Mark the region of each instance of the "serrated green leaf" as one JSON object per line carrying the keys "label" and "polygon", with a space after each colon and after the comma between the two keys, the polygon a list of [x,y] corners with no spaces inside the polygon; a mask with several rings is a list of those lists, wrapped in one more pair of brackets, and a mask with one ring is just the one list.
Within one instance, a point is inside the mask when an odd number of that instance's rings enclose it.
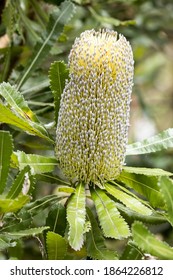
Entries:
{"label": "serrated green leaf", "polygon": [[49,226],[50,230],[51,231],[60,234],[62,236],[64,235],[66,227],[66,208],[62,205],[59,203],[58,203],[53,206],[53,207],[49,212],[48,216],[46,220],[46,226]]}
{"label": "serrated green leaf", "polygon": [[144,215],[137,213],[137,212],[130,209],[124,206],[120,203],[116,203],[117,208],[123,216],[128,222],[129,223],[131,223],[137,220],[140,221],[151,224],[156,224],[165,223],[167,221],[165,217],[166,216],[163,216],[164,213],[157,211],[159,212],[154,212],[150,215]]}
{"label": "serrated green leaf", "polygon": [[67,250],[67,244],[65,238],[64,238],[60,235],[56,233],[48,231],[50,232],[47,233],[46,242],[47,246],[48,258],[50,260],[63,260],[66,254]]}
{"label": "serrated green leaf", "polygon": [[3,9],[2,16],[2,21],[3,23],[6,27],[7,33],[10,38],[12,37],[15,27],[14,29],[14,15],[15,11],[13,7],[14,6],[10,4],[12,3],[8,3],[8,5],[5,5],[7,6]]}
{"label": "serrated green leaf", "polygon": [[127,145],[126,154],[127,155],[134,155],[150,153],[159,151],[164,149],[173,148],[173,128],[170,128],[152,137],[146,139],[140,142],[132,143],[134,144]]}
{"label": "serrated green leaf", "polygon": [[32,228],[24,230],[21,230],[17,232],[6,232],[6,237],[10,240],[15,240],[26,237],[33,236],[40,234],[45,230],[47,230],[50,228],[48,227],[38,227],[36,228]]}
{"label": "serrated green leaf", "polygon": [[116,181],[110,181],[109,183],[122,191],[127,194],[133,197],[139,201],[143,204],[151,209],[151,207],[149,203],[145,200],[140,197],[131,190],[131,187],[130,189],[125,186],[124,185],[121,181],[121,184],[119,181],[119,183]]}
{"label": "serrated green leaf", "polygon": [[0,103],[0,122],[9,124],[15,126],[28,133],[45,139],[49,141],[49,142],[53,142],[47,135],[47,133],[45,129],[40,124],[32,122],[27,119],[24,119],[20,117],[15,114],[11,108],[11,110],[4,105]]}
{"label": "serrated green leaf", "polygon": [[113,196],[120,201],[129,208],[143,215],[151,215],[152,213],[152,211],[147,207],[141,203],[138,199],[133,197],[122,191],[117,189],[116,187],[111,185],[107,183],[105,185],[107,192],[108,192]]}
{"label": "serrated green leaf", "polygon": [[115,202],[108,197],[105,193],[105,192],[98,188],[94,189],[96,190],[91,190],[91,193],[93,201],[94,201],[97,213],[101,227],[105,236],[108,237],[119,239],[125,238],[129,236],[130,234],[129,228],[127,224],[123,218],[121,216],[118,210],[117,209]]}
{"label": "serrated green leaf", "polygon": [[25,72],[21,74],[20,79],[19,77],[18,89],[20,88],[31,74],[39,65],[48,54],[54,42],[56,42],[58,38],[63,30],[64,25],[69,21],[74,13],[74,5],[69,1],[65,1],[61,4],[60,9],[55,9],[55,11],[51,14],[44,39],[39,38],[41,39],[37,43],[34,51],[32,55],[28,64],[25,69]]}
{"label": "serrated green leaf", "polygon": [[21,93],[18,91],[17,90],[15,86],[12,86],[8,83],[2,82],[4,83],[0,84],[0,92],[1,96],[5,99],[8,105],[8,107],[14,109],[12,110],[16,112],[16,115],[18,115],[23,118],[26,118],[34,122],[39,122],[36,116],[30,109],[28,106],[27,102],[24,99]]}
{"label": "serrated green leaf", "polygon": [[2,213],[15,212],[22,208],[28,201],[29,203],[30,198],[29,196],[23,195],[19,195],[18,197],[14,199],[10,199],[2,198],[0,196],[0,211],[1,215]]}
{"label": "serrated green leaf", "polygon": [[55,61],[55,62],[51,64],[49,72],[50,86],[52,92],[54,97],[55,113],[55,123],[57,124],[60,101],[61,95],[65,86],[65,82],[69,75],[69,71],[67,68],[67,67],[63,61]]}
{"label": "serrated green leaf", "polygon": [[67,220],[69,224],[69,227],[68,238],[70,246],[75,250],[80,250],[83,244],[84,240],[83,236],[84,232],[85,221],[86,215],[85,203],[86,198],[85,193],[85,186],[84,184],[80,182],[76,187],[76,191],[71,196],[68,202],[67,207]]}
{"label": "serrated green leaf", "polygon": [[52,183],[50,184],[63,185],[67,186],[69,185],[70,187],[71,183],[69,182],[64,180],[57,175],[55,175],[51,173],[44,173],[40,174],[37,174],[36,176],[37,180]]}
{"label": "serrated green leaf", "polygon": [[173,260],[173,248],[172,248],[166,243],[159,240],[151,233],[149,231],[143,224],[139,222],[135,222],[132,227],[132,234],[135,242],[139,248],[143,250],[143,251],[159,258],[159,259],[172,260]]}
{"label": "serrated green leaf", "polygon": [[118,259],[117,253],[114,251],[109,250],[105,245],[105,240],[99,227],[96,220],[93,215],[90,209],[88,207],[87,210],[87,217],[91,224],[91,228],[90,231],[87,232],[86,237],[86,241],[87,253],[91,258],[99,260],[114,260]]}
{"label": "serrated green leaf", "polygon": [[162,207],[162,209],[165,205],[163,198],[158,186],[159,177],[153,176],[148,176],[140,174],[130,173],[123,170],[120,175],[117,179],[119,181],[125,183],[128,188],[131,188],[148,199],[151,205],[151,206],[156,207]]}
{"label": "serrated green leaf", "polygon": [[[29,108],[27,103],[24,99],[21,93],[17,90],[15,86],[12,86],[8,83],[3,82],[0,86],[0,95],[6,100],[7,104],[8,105],[4,105],[5,107],[7,106],[14,115],[19,118],[21,125],[25,123],[28,129],[28,132],[31,133],[31,127],[34,134],[42,137],[50,140],[48,137],[47,131],[45,129],[39,122],[39,121],[35,114]],[[13,121],[16,120],[17,122],[17,119],[13,117]],[[18,126],[17,124],[11,123],[12,124]],[[30,131],[29,129],[30,126]]]}
{"label": "serrated green leaf", "polygon": [[57,160],[55,158],[51,157],[42,156],[34,154],[25,154],[25,153],[21,151],[18,151],[14,154],[17,156],[18,162],[18,166],[20,170],[21,170],[27,166],[29,165],[31,169],[31,173],[34,174],[38,174],[43,173],[52,172],[57,164]]}
{"label": "serrated green leaf", "polygon": [[58,203],[60,199],[55,195],[48,195],[36,200],[33,202],[29,203],[23,207],[22,211],[23,213],[27,212],[31,213],[32,216],[36,215],[40,212],[41,212],[50,207],[56,203]]}
{"label": "serrated green leaf", "polygon": [[30,126],[26,121],[15,115],[15,113],[6,107],[2,104],[0,102],[0,121],[4,123],[10,124],[19,127],[21,129],[26,131],[32,134],[36,133],[35,132],[34,129],[30,127]]}
{"label": "serrated green leaf", "polygon": [[159,188],[160,188],[164,198],[164,200],[166,204],[168,219],[172,226],[173,226],[173,182],[170,178],[166,177],[161,177],[159,182],[158,183]]}
{"label": "serrated green leaf", "polygon": [[149,176],[173,176],[173,174],[170,172],[166,171],[162,169],[156,168],[150,168],[138,167],[124,166],[123,169],[125,172],[139,174]]}
{"label": "serrated green leaf", "polygon": [[[21,193],[24,186],[25,178],[26,180],[26,174],[28,174],[30,170],[29,166],[26,166],[17,176],[14,181],[6,197],[7,198],[13,199],[16,198],[19,194],[20,193]],[[22,194],[26,194],[28,193],[24,193]]]}
{"label": "serrated green leaf", "polygon": [[4,131],[0,131],[0,194],[3,193],[6,183],[8,175],[10,163],[11,154],[12,154],[13,145],[12,138],[9,132]]}
{"label": "serrated green leaf", "polygon": [[26,230],[24,229],[29,228],[32,226],[33,222],[33,218],[29,212],[25,211],[23,211],[23,207],[22,209],[18,211],[17,215],[16,215],[13,213],[9,213],[5,215],[4,214],[3,222],[3,226],[0,230],[0,233],[7,232],[17,232],[21,230]]}
{"label": "serrated green leaf", "polygon": [[134,243],[133,241],[132,243],[131,239],[127,244],[124,250],[122,256],[121,254],[120,260],[141,260],[143,256],[143,255]]}

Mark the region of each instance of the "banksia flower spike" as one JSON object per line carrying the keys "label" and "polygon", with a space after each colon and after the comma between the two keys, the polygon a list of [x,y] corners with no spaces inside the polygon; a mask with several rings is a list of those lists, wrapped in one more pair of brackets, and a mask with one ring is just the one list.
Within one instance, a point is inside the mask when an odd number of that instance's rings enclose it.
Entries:
{"label": "banksia flower spike", "polygon": [[125,157],[126,146],[128,137],[129,117],[131,94],[133,82],[133,56],[130,44],[122,34],[118,36],[116,32],[107,30],[96,31],[90,30],[82,33],[80,37],[76,39],[69,56],[70,79],[66,84],[61,100],[56,137],[56,156],[65,175],[71,180],[77,179],[86,183],[90,181],[94,182],[114,179],[121,172]]}

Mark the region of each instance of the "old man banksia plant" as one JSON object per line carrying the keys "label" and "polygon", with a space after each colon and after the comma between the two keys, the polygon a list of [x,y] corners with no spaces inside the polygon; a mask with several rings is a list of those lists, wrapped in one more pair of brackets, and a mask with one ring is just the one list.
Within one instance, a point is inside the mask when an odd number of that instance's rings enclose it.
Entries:
{"label": "old man banksia plant", "polygon": [[[71,184],[70,194],[67,194],[66,206],[67,224],[67,232],[66,237],[71,247],[75,250],[81,250],[85,243],[88,257],[99,259],[116,259],[117,255],[115,251],[108,250],[104,243],[106,238],[122,239],[131,237],[132,233],[129,224],[130,217],[144,221],[162,221],[162,217],[155,216],[154,208],[156,204],[153,199],[162,207],[164,203],[161,194],[156,190],[152,193],[152,182],[157,186],[160,176],[171,175],[161,170],[153,170],[152,172],[142,168],[125,167],[125,159],[128,135],[131,95],[133,83],[134,65],[132,49],[129,43],[123,35],[118,35],[115,31],[103,30],[97,31],[92,30],[83,32],[75,41],[69,55],[69,77],[66,81],[61,97],[57,123],[55,152],[60,169]],[[147,192],[145,183],[137,183],[136,176],[148,180]],[[52,67],[52,71],[58,67],[65,67],[62,62],[56,62]],[[146,199],[139,198],[138,194],[143,195]],[[138,250],[133,251],[137,254]],[[146,176],[150,176],[151,180]]]}
{"label": "old man banksia plant", "polygon": [[92,30],[83,32],[79,38],[77,38],[71,50],[69,57],[70,80],[66,84],[61,100],[57,129],[56,146],[56,154],[65,175],[71,180],[82,181],[86,183],[114,179],[121,172],[124,162],[128,131],[131,94],[133,82],[133,56],[130,44],[122,35],[118,36],[116,32],[107,30],[97,31]]}
{"label": "old man banksia plant", "polygon": [[65,176],[75,185],[75,192],[70,198],[67,204],[67,220],[69,224],[69,230],[68,237],[70,244],[75,250],[79,250],[83,244],[86,218],[86,199],[85,194],[89,192],[94,203],[101,227],[105,236],[119,239],[130,236],[129,227],[119,212],[114,202],[107,194],[107,192],[127,205],[136,211],[146,211],[146,213],[151,214],[150,209],[145,206],[135,198],[119,190],[112,184],[107,182],[114,180],[120,175],[124,163],[128,134],[130,105],[133,82],[134,63],[132,50],[130,44],[123,35],[119,35],[113,31],[106,30],[96,31],[92,30],[83,32],[80,37],[76,39],[69,56],[69,79],[66,83],[61,99],[56,135],[56,155],[60,166]]}
{"label": "old man banksia plant", "polygon": [[[161,259],[173,259],[173,248],[165,242],[169,240],[165,227],[173,228],[173,182],[171,173],[157,168],[133,167],[128,164],[142,160],[142,166],[147,159],[147,165],[153,162],[153,155],[141,156],[173,147],[173,128],[168,129],[152,137],[136,143],[127,144],[131,95],[133,83],[133,54],[130,44],[124,36],[109,30],[85,31],[76,39],[69,54],[68,64],[62,61],[55,61],[51,64],[49,72],[49,82],[45,77],[46,68],[61,41],[62,51],[58,49],[58,55],[64,57],[67,53],[68,45],[77,29],[70,30],[64,27],[75,12],[75,1],[64,0],[58,9],[53,10],[47,23],[44,20],[45,30],[43,37],[38,36],[31,50],[30,41],[25,37],[27,33],[24,25],[23,34],[26,41],[22,43],[22,56],[18,55],[16,38],[13,34],[18,3],[10,0],[4,9],[2,20],[3,29],[7,24],[7,33],[11,34],[11,42],[9,48],[2,50],[2,71],[0,89],[0,258],[28,258],[28,248],[37,248],[36,256],[31,249],[31,258],[66,259],[142,259],[146,253]],[[139,40],[136,40],[136,28],[129,33],[135,45],[135,53],[137,67],[142,64],[138,54]],[[164,242],[160,241],[148,229],[149,225],[160,233],[162,229]],[[124,32],[129,28],[126,20],[121,28]],[[49,84],[53,95],[47,93]],[[69,42],[64,38],[68,31]],[[30,50],[30,59],[28,55],[28,46]],[[159,158],[158,165],[162,158],[158,154]],[[26,13],[21,8],[21,13]],[[18,67],[21,62],[23,67]]]}

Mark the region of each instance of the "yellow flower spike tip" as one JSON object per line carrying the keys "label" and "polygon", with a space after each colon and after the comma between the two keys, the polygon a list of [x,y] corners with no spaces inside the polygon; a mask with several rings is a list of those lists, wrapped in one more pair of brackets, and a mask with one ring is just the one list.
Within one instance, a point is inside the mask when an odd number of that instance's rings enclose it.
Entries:
{"label": "yellow flower spike tip", "polygon": [[133,79],[134,65],[132,49],[129,43],[123,35],[118,36],[116,32],[108,30],[104,30],[98,31],[90,30],[84,32],[75,41],[70,53],[69,58],[70,80],[67,82],[62,95],[60,106],[56,136],[56,155],[59,161],[64,174],[71,180],[79,180],[88,183],[91,181],[95,182],[114,179],[120,174],[125,158],[125,154],[128,136],[129,118],[131,95],[133,83]]}

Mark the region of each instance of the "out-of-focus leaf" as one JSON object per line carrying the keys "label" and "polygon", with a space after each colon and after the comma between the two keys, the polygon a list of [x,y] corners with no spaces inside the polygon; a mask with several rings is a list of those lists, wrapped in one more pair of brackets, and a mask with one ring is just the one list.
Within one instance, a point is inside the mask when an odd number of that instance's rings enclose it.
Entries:
{"label": "out-of-focus leaf", "polygon": [[22,209],[18,211],[17,215],[16,215],[13,213],[9,213],[4,216],[3,221],[3,226],[0,230],[0,233],[7,232],[16,232],[22,230],[26,230],[24,229],[29,228],[32,226],[33,222],[33,218],[29,212],[25,211],[23,211],[23,207]]}
{"label": "out-of-focus leaf", "polygon": [[105,193],[105,192],[98,188],[95,188],[97,189],[91,191],[92,198],[94,202],[101,227],[105,236],[108,237],[119,239],[125,238],[129,236],[130,234],[129,228],[127,224],[123,218],[121,216],[118,210],[117,209],[115,202],[108,197]]}
{"label": "out-of-focus leaf", "polygon": [[80,250],[83,244],[84,240],[83,233],[84,235],[84,230],[86,214],[85,203],[86,198],[85,193],[85,186],[83,183],[79,183],[76,188],[76,192],[72,194],[68,202],[67,207],[67,220],[69,224],[69,227],[68,238],[70,246],[75,250]]}
{"label": "out-of-focus leaf", "polygon": [[1,96],[5,99],[8,105],[8,107],[15,111],[16,115],[18,115],[21,117],[26,119],[26,118],[34,122],[39,122],[36,116],[30,109],[28,106],[27,102],[24,99],[22,95],[19,91],[16,90],[15,86],[12,86],[8,83],[2,82],[4,83],[0,84],[0,92]]}
{"label": "out-of-focus leaf", "polygon": [[[7,119],[7,116],[1,117],[1,121],[14,125],[22,129],[27,131],[29,133],[45,138],[50,141],[51,141],[48,136],[46,129],[40,124],[38,119],[34,113],[29,108],[27,103],[24,99],[22,95],[15,87],[16,86],[12,86],[8,83],[3,82],[0,86],[0,95],[4,98],[7,103],[8,104],[4,104],[4,108],[8,109],[3,111],[9,113],[9,109],[11,111],[11,121]],[[0,104],[2,107],[3,105],[3,104]]]}
{"label": "out-of-focus leaf", "polygon": [[16,242],[12,242],[7,238],[5,234],[3,235],[0,234],[0,251],[4,250],[10,247],[14,247],[16,244]]}
{"label": "out-of-focus leaf", "polygon": [[173,260],[173,248],[172,248],[166,243],[159,240],[151,233],[149,231],[141,222],[135,222],[132,227],[132,233],[134,240],[134,241],[139,248],[146,253],[148,253],[159,258],[159,259],[172,260]]}
{"label": "out-of-focus leaf", "polygon": [[8,3],[4,9],[2,13],[2,19],[3,23],[6,27],[6,30],[9,37],[11,38],[14,32],[15,28],[14,21],[14,17],[15,9],[11,3]]}
{"label": "out-of-focus leaf", "polygon": [[111,24],[112,25],[118,27],[116,26],[121,26],[134,25],[136,22],[133,20],[120,21],[120,20],[110,17],[102,16],[96,13],[96,12],[91,6],[89,9],[91,13],[94,17],[98,21],[101,23]]}
{"label": "out-of-focus leaf", "polygon": [[7,79],[10,69],[10,65],[12,53],[12,47],[9,42],[9,46],[5,48],[6,50],[5,54],[4,55],[4,61],[3,70],[0,74],[0,82],[2,82]]}
{"label": "out-of-focus leaf", "polygon": [[25,153],[21,151],[17,151],[15,154],[17,157],[19,169],[21,170],[27,166],[29,165],[31,169],[31,173],[34,174],[38,174],[43,173],[52,172],[57,164],[57,160],[54,158],[43,156],[38,155],[34,154],[25,154]]}
{"label": "out-of-focus leaf", "polygon": [[105,240],[99,227],[96,220],[93,215],[90,209],[88,207],[87,212],[87,217],[91,224],[91,228],[86,234],[86,239],[87,253],[91,258],[101,260],[114,260],[118,259],[117,253],[108,249],[105,244]]}
{"label": "out-of-focus leaf", "polygon": [[47,233],[46,240],[48,256],[48,259],[51,260],[63,260],[66,254],[67,250],[67,243],[65,239],[60,235],[56,233],[50,231]]}
{"label": "out-of-focus leaf", "polygon": [[152,212],[149,208],[144,205],[136,198],[135,198],[120,190],[119,190],[115,187],[114,186],[107,183],[106,185],[105,183],[106,190],[117,199],[120,201],[129,208],[143,215],[151,215],[152,213]]}
{"label": "out-of-focus leaf", "polygon": [[19,79],[18,88],[19,89],[24,83],[31,74],[39,65],[48,54],[53,44],[57,39],[60,35],[63,30],[64,25],[70,20],[74,13],[74,5],[69,1],[65,1],[61,4],[60,9],[55,9],[55,10],[50,17],[46,32],[45,36],[44,34],[44,39],[40,39],[36,45],[36,46],[32,55],[29,62],[26,67],[24,73],[22,73]]}
{"label": "out-of-focus leaf", "polygon": [[148,138],[140,142],[132,143],[134,144],[127,145],[126,154],[127,155],[134,155],[150,153],[159,151],[164,149],[173,148],[173,128],[170,128],[150,138]]}
{"label": "out-of-focus leaf", "polygon": [[156,168],[151,168],[137,167],[125,166],[124,165],[123,170],[129,173],[133,173],[138,174],[149,176],[173,176],[173,174],[170,172],[166,171],[162,169]]}
{"label": "out-of-focus leaf", "polygon": [[0,211],[1,215],[2,213],[15,212],[22,208],[26,203],[30,201],[30,197],[26,195],[19,195],[17,198],[13,199],[4,198],[0,197]]}
{"label": "out-of-focus leaf", "polygon": [[[28,95],[32,93],[33,94],[35,94],[39,92],[44,90],[49,87],[49,80],[46,75],[45,77],[43,74],[42,78],[41,76],[39,81],[37,78],[36,82],[37,80],[36,84],[35,84],[28,86],[26,82],[25,87],[23,87],[21,91],[22,95],[26,95],[26,94]],[[34,82],[34,78],[32,81]]]}
{"label": "out-of-focus leaf", "polygon": [[58,193],[59,192],[63,192],[68,193],[70,194],[75,192],[75,188],[67,186],[61,186],[57,188]]}
{"label": "out-of-focus leaf", "polygon": [[0,131],[0,194],[3,192],[5,187],[8,175],[10,163],[11,154],[12,154],[13,145],[12,138],[9,132],[4,131]]}
{"label": "out-of-focus leaf", "polygon": [[22,118],[16,115],[14,111],[13,113],[12,107],[11,110],[4,105],[0,103],[0,122],[9,124],[15,126],[28,133],[45,139],[49,141],[50,142],[54,142],[48,136],[46,131],[43,126],[37,123],[32,122],[27,119]]}
{"label": "out-of-focus leaf", "polygon": [[168,219],[169,221],[172,225],[173,227],[173,182],[170,178],[166,177],[161,177],[159,182],[158,183],[159,188],[160,188],[163,195],[167,210]]}
{"label": "out-of-focus leaf", "polygon": [[62,205],[59,203],[58,203],[53,206],[53,207],[49,212],[48,216],[46,220],[46,226],[49,226],[50,231],[60,234],[62,236],[64,235],[66,227],[66,208]]}
{"label": "out-of-focus leaf", "polygon": [[24,241],[21,239],[17,239],[19,240],[15,240],[16,245],[14,246],[16,247],[9,247],[8,249],[8,253],[10,257],[10,259],[21,260],[23,259],[24,255],[24,247],[23,249],[24,245],[23,247]]}
{"label": "out-of-focus leaf", "polygon": [[50,87],[54,97],[55,117],[55,123],[57,124],[60,101],[61,95],[65,86],[65,82],[69,75],[69,72],[64,62],[62,61],[54,61],[56,62],[52,63],[49,71]]}

